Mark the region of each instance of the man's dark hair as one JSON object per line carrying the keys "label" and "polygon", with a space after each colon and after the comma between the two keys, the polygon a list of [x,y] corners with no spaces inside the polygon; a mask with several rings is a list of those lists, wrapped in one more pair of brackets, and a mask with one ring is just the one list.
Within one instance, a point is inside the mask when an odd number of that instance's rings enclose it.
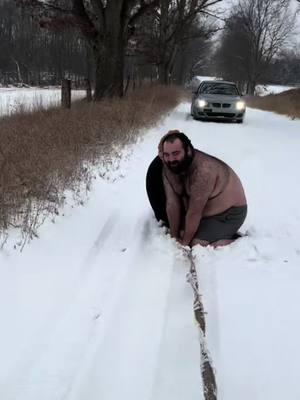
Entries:
{"label": "man's dark hair", "polygon": [[184,150],[187,152],[188,148],[190,148],[192,152],[194,152],[194,148],[190,140],[184,133],[179,131],[180,130],[172,130],[168,132],[163,139],[162,143],[162,147],[163,146],[165,142],[169,142],[173,143],[176,139],[178,139],[182,142]]}

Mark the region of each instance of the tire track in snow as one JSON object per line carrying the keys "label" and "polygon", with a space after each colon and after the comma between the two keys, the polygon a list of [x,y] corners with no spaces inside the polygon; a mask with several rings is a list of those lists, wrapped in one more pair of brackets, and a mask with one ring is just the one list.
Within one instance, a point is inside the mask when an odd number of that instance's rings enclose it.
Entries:
{"label": "tire track in snow", "polygon": [[[140,236],[132,255],[130,265],[120,287],[116,300],[108,316],[105,329],[96,336],[82,369],[79,373],[68,399],[75,400],[85,397],[90,400],[102,398],[109,400],[120,398],[141,399],[150,399],[153,388],[154,377],[157,366],[157,360],[162,333],[162,327],[164,323],[166,304],[168,296],[173,265],[173,259],[172,252],[164,251],[156,242],[157,231],[151,223],[139,218],[134,229],[139,229]],[[118,385],[114,384],[117,378]],[[141,234],[141,223],[143,227]]]}
{"label": "tire track in snow", "polygon": [[[114,245],[120,230],[120,225],[127,225],[126,219],[119,218],[118,214],[114,213],[109,216],[101,229],[84,262],[82,268],[83,272],[80,290],[72,303],[68,304],[63,312],[39,345],[40,349],[35,351],[38,357],[25,357],[25,361],[20,368],[24,372],[17,374],[22,377],[13,391],[13,398],[19,400],[34,400],[40,398],[52,400],[66,398],[72,386],[73,379],[90,344],[93,339],[95,332],[99,332],[103,327],[102,319],[108,317],[114,305],[127,270],[131,264],[129,260],[133,257],[130,252],[121,252],[119,247]],[[109,265],[100,263],[103,258],[108,261],[109,257],[111,261]],[[130,239],[134,232],[133,225],[126,240]]]}
{"label": "tire track in snow", "polygon": [[[189,269],[189,263],[181,256],[175,257],[173,264],[170,286],[168,293],[167,306],[165,310],[164,324],[161,338],[160,347],[155,378],[151,400],[163,400],[167,399],[180,400],[185,399],[188,388],[190,398],[199,400],[203,399],[203,393],[199,359],[199,343],[198,332],[194,318],[193,303],[193,295],[189,285],[186,280],[186,275]],[[173,338],[174,331],[176,334]]]}
{"label": "tire track in snow", "polygon": [[120,216],[118,210],[113,210],[106,220],[103,226],[101,226],[100,230],[96,239],[91,247],[85,260],[83,266],[83,278],[86,273],[86,270],[91,268],[100,251],[110,239],[115,230],[115,228]]}
{"label": "tire track in snow", "polygon": [[[178,251],[173,242],[162,236],[162,230],[156,224],[140,216],[133,230],[140,232],[139,240],[133,250],[126,273],[123,278],[114,303],[107,314],[104,329],[99,329],[91,342],[82,366],[73,382],[70,393],[66,398],[70,400],[78,400],[83,398],[113,400],[120,398],[135,400],[146,399],[163,399],[182,400],[187,385],[195,394],[195,398],[201,399],[202,390],[199,366],[199,342],[193,314],[193,298],[185,276],[187,271],[181,254],[177,261]],[[174,330],[181,331],[180,342],[171,339]],[[174,368],[176,362],[176,374],[169,375],[168,371]],[[184,342],[187,336],[189,342]],[[190,373],[193,368],[194,374]]]}

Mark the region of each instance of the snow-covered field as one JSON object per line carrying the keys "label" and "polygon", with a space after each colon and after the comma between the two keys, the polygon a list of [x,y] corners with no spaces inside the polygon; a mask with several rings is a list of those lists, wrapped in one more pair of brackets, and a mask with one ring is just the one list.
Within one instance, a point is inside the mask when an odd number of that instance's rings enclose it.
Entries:
{"label": "snow-covered field", "polygon": [[[40,107],[47,108],[51,106],[59,106],[61,101],[61,89],[25,88],[20,89],[16,88],[0,88],[0,117],[4,115],[9,115],[19,111],[31,111]],[[72,90],[72,100],[83,98],[85,95],[85,90]]]}
{"label": "snow-covered field", "polygon": [[229,246],[217,249],[197,247],[193,249],[207,320],[207,344],[214,362],[220,400],[299,400],[300,314],[297,308],[300,301],[300,243],[299,239],[300,211],[299,205],[300,191],[299,183],[300,122],[270,113],[248,109],[245,123],[241,125],[193,121],[189,115],[189,103],[177,107],[159,126],[146,132],[144,138],[132,148],[124,149],[124,159],[114,182],[97,179],[86,206],[66,209],[64,217],[58,217],[55,224],[47,221],[40,230],[40,236],[25,247],[22,253],[14,250],[12,241],[0,253],[0,311],[1,319],[0,342],[0,399],[9,400],[164,400],[203,399],[201,381],[199,340],[192,309],[192,291],[186,280],[188,265],[180,247],[159,228],[152,215],[145,191],[145,176],[148,165],[155,156],[159,139],[168,129],[180,129],[188,135],[196,147],[223,159],[235,169],[244,184],[249,204],[248,217],[242,229],[247,235]]}

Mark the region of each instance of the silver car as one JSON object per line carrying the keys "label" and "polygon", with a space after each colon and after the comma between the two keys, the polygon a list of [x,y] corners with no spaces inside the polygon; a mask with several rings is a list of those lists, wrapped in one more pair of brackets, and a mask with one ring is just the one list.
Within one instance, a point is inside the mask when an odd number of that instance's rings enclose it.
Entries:
{"label": "silver car", "polygon": [[246,105],[235,83],[219,80],[211,80],[209,81],[202,81],[193,96],[191,108],[191,114],[194,119],[212,120],[221,119],[234,121],[241,124],[243,121],[246,109]]}

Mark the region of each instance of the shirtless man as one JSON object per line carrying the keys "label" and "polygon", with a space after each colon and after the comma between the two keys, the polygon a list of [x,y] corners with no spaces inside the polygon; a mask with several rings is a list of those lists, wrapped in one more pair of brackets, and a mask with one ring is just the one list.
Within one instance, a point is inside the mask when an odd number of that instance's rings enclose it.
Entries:
{"label": "shirtless man", "polygon": [[247,202],[241,182],[235,172],[224,162],[194,148],[187,136],[178,131],[171,131],[163,137],[159,146],[159,155],[163,162],[162,173],[163,184],[166,198],[166,213],[170,229],[170,234],[184,246],[199,244],[205,246],[209,244],[215,247],[228,244],[232,242],[238,230],[245,220],[247,212]]}

